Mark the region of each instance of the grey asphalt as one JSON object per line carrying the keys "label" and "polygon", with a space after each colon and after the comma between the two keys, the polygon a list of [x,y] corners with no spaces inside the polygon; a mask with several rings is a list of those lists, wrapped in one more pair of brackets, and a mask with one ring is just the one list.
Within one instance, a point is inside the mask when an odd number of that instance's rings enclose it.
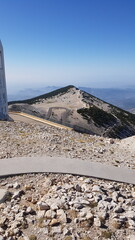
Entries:
{"label": "grey asphalt", "polygon": [[92,177],[126,183],[135,184],[135,170],[130,170],[126,168],[114,167],[114,166],[91,162],[87,160],[73,159],[71,159],[63,157],[52,157],[45,156],[41,157],[20,157],[5,159],[0,159],[0,177],[28,173],[41,173],[45,172],[52,173],[66,173],[70,174],[87,176]]}

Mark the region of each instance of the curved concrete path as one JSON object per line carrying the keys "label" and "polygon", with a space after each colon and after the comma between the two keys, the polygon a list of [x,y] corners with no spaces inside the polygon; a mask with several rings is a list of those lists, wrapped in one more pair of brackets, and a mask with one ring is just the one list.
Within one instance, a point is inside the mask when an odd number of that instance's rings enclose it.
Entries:
{"label": "curved concrete path", "polygon": [[28,173],[41,173],[45,172],[54,173],[65,173],[77,175],[81,175],[98,178],[127,183],[135,184],[135,170],[130,170],[126,168],[120,168],[112,166],[99,163],[94,163],[87,160],[73,159],[71,159],[63,157],[52,157],[45,156],[41,157],[23,157],[4,159],[0,159],[0,177],[19,174]]}

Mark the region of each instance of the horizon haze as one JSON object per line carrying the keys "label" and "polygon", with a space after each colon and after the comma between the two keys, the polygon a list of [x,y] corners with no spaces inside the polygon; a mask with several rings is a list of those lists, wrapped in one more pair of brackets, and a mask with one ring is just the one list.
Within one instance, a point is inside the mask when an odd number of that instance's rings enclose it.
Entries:
{"label": "horizon haze", "polygon": [[102,0],[104,1],[96,0],[67,0],[64,1],[60,0],[18,0],[0,0],[0,14],[1,18],[0,25],[1,30],[0,35],[4,48],[7,84],[8,91],[12,89],[22,89],[24,88],[53,85],[58,86],[63,86],[72,84],[76,86],[108,88],[117,87],[126,87],[135,86],[135,70],[134,66],[135,62],[135,50],[134,46],[135,38],[135,17],[134,13],[135,5],[135,1],[119,0]]}

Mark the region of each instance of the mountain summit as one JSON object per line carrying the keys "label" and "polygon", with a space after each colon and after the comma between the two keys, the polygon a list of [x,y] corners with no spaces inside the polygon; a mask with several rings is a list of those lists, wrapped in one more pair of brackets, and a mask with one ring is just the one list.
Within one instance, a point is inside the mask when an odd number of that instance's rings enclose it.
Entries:
{"label": "mountain summit", "polygon": [[135,135],[135,115],[121,109],[103,101],[99,99],[92,95],[80,90],[71,85],[40,96],[22,101],[10,102],[9,105],[10,110],[26,112],[32,114],[42,117],[51,121],[57,122],[72,127],[76,130],[82,132],[108,137],[119,138],[123,138]]}

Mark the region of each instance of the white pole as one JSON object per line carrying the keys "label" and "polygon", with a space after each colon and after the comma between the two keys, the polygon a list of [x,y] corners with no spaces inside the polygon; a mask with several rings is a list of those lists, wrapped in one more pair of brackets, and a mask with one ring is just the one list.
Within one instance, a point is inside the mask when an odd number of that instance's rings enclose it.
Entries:
{"label": "white pole", "polygon": [[7,97],[6,82],[5,71],[4,58],[3,47],[1,41],[0,42],[0,120],[7,120],[8,118],[8,108]]}

